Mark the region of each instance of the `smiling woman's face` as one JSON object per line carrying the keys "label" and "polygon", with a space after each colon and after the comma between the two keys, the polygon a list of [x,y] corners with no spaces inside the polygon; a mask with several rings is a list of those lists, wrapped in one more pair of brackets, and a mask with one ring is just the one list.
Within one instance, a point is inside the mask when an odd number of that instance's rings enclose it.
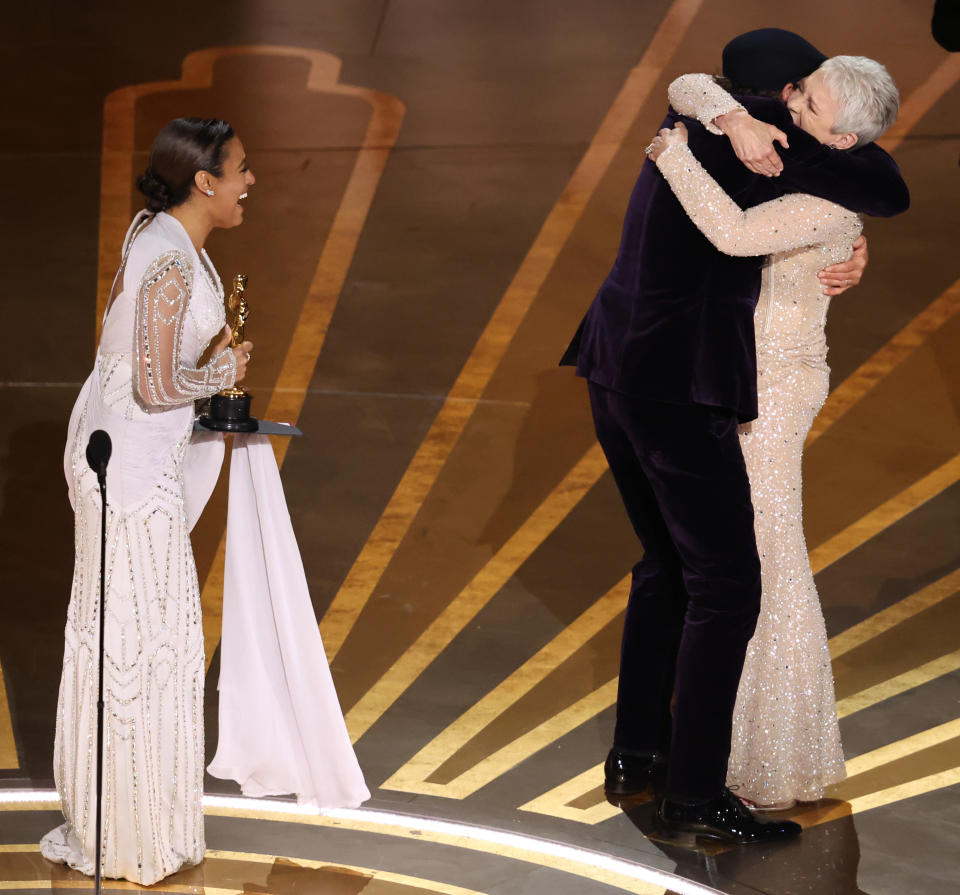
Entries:
{"label": "smiling woman's face", "polygon": [[221,177],[210,176],[211,187],[216,195],[209,199],[214,225],[221,228],[229,228],[237,226],[242,223],[244,209],[240,203],[255,182],[255,177],[247,165],[244,147],[238,137],[232,137],[225,146],[225,153],[222,165],[223,173]]}
{"label": "smiling woman's face", "polygon": [[838,103],[825,82],[823,73],[818,70],[797,84],[786,101],[795,123],[822,143],[834,146],[840,144],[842,135],[835,134],[832,130],[836,121],[838,109]]}

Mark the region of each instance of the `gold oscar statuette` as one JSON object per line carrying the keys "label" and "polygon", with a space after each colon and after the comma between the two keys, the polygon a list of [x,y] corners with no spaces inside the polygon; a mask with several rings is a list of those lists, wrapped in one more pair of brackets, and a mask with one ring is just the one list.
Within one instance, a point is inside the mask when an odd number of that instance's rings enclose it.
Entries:
{"label": "gold oscar statuette", "polygon": [[[211,396],[209,410],[200,419],[201,424],[209,429],[231,432],[252,432],[258,430],[258,420],[250,416],[251,395],[236,385]],[[245,294],[248,276],[238,273],[233,280],[233,289],[226,303],[227,312],[232,318],[230,348],[236,348],[245,341],[245,325],[249,316],[249,308]]]}

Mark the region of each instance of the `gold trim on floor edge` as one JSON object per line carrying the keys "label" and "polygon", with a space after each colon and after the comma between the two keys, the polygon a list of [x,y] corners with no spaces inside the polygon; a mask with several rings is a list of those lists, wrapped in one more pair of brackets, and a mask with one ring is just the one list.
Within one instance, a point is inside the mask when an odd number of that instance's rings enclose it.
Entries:
{"label": "gold trim on floor edge", "polygon": [[[214,817],[245,818],[374,834],[458,848],[526,863],[605,884],[636,895],[665,895],[670,885],[675,890],[708,895],[716,890],[657,867],[560,842],[488,827],[426,817],[363,809],[341,809],[325,815],[308,814],[291,802],[289,813],[284,802],[261,800],[207,795],[205,799],[204,815]],[[6,803],[0,791],[0,811],[55,810],[58,805],[55,792],[49,799],[30,802]],[[32,846],[8,846],[12,850],[36,847]],[[660,860],[660,855],[647,855]]]}
{"label": "gold trim on floor edge", "polygon": [[[462,834],[446,833],[432,830],[416,818],[408,818],[412,825],[407,829],[395,828],[385,830],[382,824],[356,819],[348,820],[334,817],[286,815],[264,816],[258,812],[206,808],[204,813],[213,816],[250,817],[279,822],[291,822],[317,826],[348,829],[355,832],[366,832],[467,849],[549,868],[588,879],[641,895],[665,895],[664,887],[629,878],[620,873],[588,865],[554,854],[548,855],[519,846],[468,838]],[[631,862],[622,862],[634,864],[637,869],[659,874],[666,873]],[[574,851],[579,850],[571,846],[563,846]],[[477,827],[478,833],[486,829]]]}
{"label": "gold trim on floor edge", "polygon": [[[215,849],[207,849],[202,870],[216,871],[209,863],[218,861],[243,862],[259,865],[272,864],[279,861],[309,870],[342,870],[361,875],[372,881],[379,881],[415,887],[421,891],[425,888],[437,895],[486,895],[479,891],[410,875],[347,864],[256,852],[239,852]],[[244,888],[215,886],[185,882],[166,884],[162,881],[149,887],[150,891],[169,893],[191,893],[195,895],[243,895],[248,891],[245,884],[258,881],[244,880]],[[20,889],[45,889],[56,890],[72,888],[83,889],[92,886],[88,880],[37,880],[0,881],[0,891],[14,891]],[[0,854],[39,854],[39,847],[35,844],[19,845],[0,845]],[[117,891],[143,891],[144,887],[121,880],[105,879],[103,889]],[[188,868],[183,872],[188,873],[195,868]]]}

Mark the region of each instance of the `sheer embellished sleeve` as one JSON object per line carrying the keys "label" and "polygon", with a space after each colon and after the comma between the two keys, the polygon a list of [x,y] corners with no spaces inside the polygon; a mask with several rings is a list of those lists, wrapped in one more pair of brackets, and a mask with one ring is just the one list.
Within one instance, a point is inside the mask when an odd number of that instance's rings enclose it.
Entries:
{"label": "sheer embellished sleeve", "polygon": [[668,97],[670,104],[677,113],[700,121],[709,132],[719,135],[723,132],[712,123],[715,118],[738,109],[746,111],[743,105],[733,98],[728,92],[718,85],[712,76],[698,73],[683,75],[673,81],[668,88]]}
{"label": "sheer embellished sleeve", "polygon": [[135,357],[134,367],[137,393],[142,402],[149,406],[169,406],[183,404],[211,395],[233,384],[236,376],[236,361],[233,351],[228,348],[219,353],[200,369],[184,366],[181,361],[182,330],[192,287],[192,269],[186,254],[173,250],[158,256],[147,269],[139,285],[136,307]]}
{"label": "sheer embellished sleeve", "polygon": [[687,144],[672,144],[660,154],[656,163],[691,220],[715,247],[723,253],[736,256],[755,256],[787,251],[805,246],[820,245],[849,238],[852,243],[859,231],[859,220],[852,212],[830,201],[805,194],[790,194],[745,210],[740,208],[698,162]]}

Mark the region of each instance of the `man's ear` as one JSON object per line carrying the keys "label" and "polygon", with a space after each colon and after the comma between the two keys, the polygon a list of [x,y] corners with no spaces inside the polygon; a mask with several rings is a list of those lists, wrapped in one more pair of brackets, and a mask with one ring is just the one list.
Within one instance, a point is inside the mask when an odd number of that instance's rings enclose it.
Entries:
{"label": "man's ear", "polygon": [[850,149],[858,143],[858,136],[853,133],[835,134],[827,144],[836,149],[846,150]]}
{"label": "man's ear", "polygon": [[793,93],[796,88],[794,83],[791,82],[785,85],[782,90],[780,96],[781,101],[785,103],[787,102]]}

